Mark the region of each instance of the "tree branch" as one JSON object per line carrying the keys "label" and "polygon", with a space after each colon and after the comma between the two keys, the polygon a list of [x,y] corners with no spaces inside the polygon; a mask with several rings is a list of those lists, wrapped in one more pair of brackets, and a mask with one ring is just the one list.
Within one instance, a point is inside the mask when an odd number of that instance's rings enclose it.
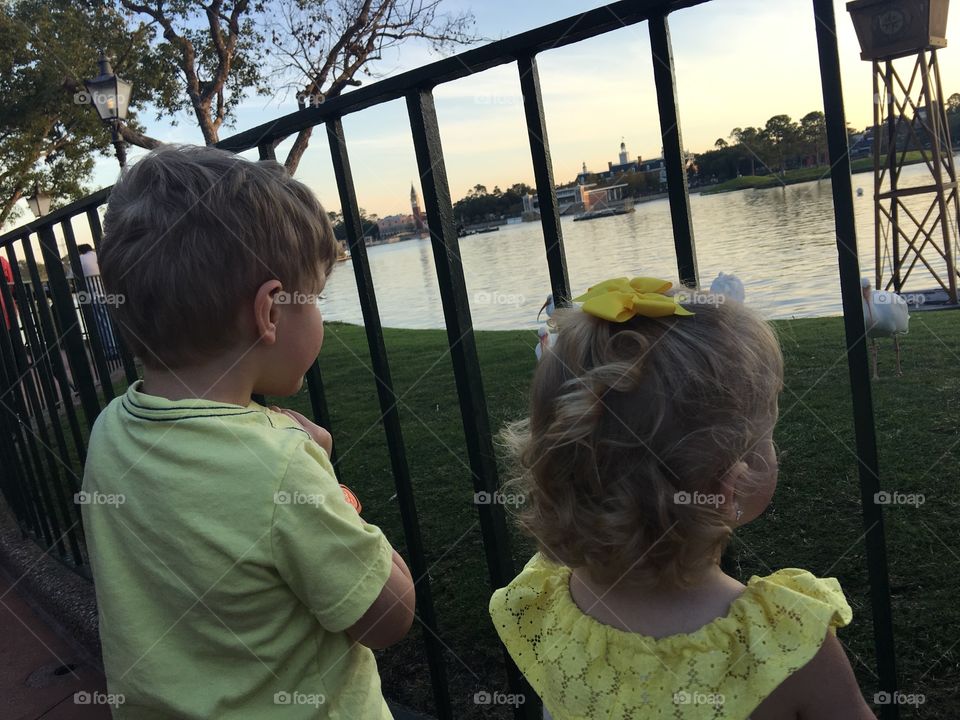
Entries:
{"label": "tree branch", "polygon": [[130,144],[150,150],[163,144],[158,140],[132,129],[124,124],[120,124],[120,134],[123,139]]}

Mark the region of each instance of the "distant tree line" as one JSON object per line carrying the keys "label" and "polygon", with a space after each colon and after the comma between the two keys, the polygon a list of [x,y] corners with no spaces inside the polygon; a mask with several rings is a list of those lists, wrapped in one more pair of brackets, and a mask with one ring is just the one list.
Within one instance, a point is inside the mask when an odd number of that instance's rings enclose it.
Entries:
{"label": "distant tree line", "polygon": [[[379,218],[377,214],[367,215],[365,208],[359,208],[360,221],[363,237],[372,237],[379,240]],[[327,213],[333,227],[335,236],[339,241],[347,242],[347,235],[343,216],[341,212],[336,212],[328,211]]]}
{"label": "distant tree line", "polygon": [[721,138],[716,141],[714,148],[697,156],[697,164],[701,179],[706,182],[715,179],[720,182],[743,175],[765,175],[774,173],[781,174],[788,170],[810,166],[819,166],[827,163],[827,142],[825,116],[822,111],[812,111],[796,122],[787,114],[772,116],[763,127],[733,128],[728,139]]}
{"label": "distant tree line", "polygon": [[960,93],[954,93],[947,99],[947,116],[951,139],[954,145],[960,143]]}
{"label": "distant tree line", "polygon": [[459,224],[466,225],[521,215],[523,207],[523,197],[527,194],[535,194],[535,189],[524,183],[516,183],[503,192],[497,185],[490,192],[483,184],[477,184],[468,192],[467,196],[453,204],[454,214]]}

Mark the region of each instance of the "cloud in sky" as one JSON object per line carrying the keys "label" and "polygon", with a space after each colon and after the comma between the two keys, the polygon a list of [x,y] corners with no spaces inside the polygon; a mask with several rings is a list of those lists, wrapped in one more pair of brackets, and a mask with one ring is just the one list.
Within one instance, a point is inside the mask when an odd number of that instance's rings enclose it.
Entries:
{"label": "cloud in sky", "polygon": [[[762,126],[772,115],[786,113],[797,119],[822,105],[815,27],[811,0],[723,0],[679,11],[670,16],[684,146],[694,152],[706,150],[736,126]],[[590,169],[605,169],[608,161],[614,160],[622,137],[632,156],[655,157],[660,154],[660,131],[647,25],[643,23],[614,31],[597,38],[542,53],[538,59],[555,176],[558,182],[573,180],[584,161]],[[454,200],[476,184],[505,188],[515,182],[534,183],[516,66],[510,64],[438,87],[435,94],[448,175]],[[343,118],[360,205],[381,215],[407,211],[410,181],[420,186],[404,102],[396,101]],[[593,0],[519,3],[495,0],[482,3],[448,0],[449,10],[470,9],[477,17],[477,34],[496,40],[604,4]],[[860,60],[858,43],[843,0],[834,1],[848,121],[860,129],[872,121],[871,65]],[[298,172],[331,210],[340,208],[323,130],[316,133]],[[251,97],[237,113],[236,129],[244,129],[296,109],[292,97],[278,102]],[[379,69],[392,75],[438,58],[424,46],[411,44],[384,60]],[[177,128],[151,122],[152,115],[143,113],[149,131],[164,140],[198,142],[200,135],[187,117]],[[939,54],[945,94],[960,90],[960,51],[948,48]],[[95,185],[104,186],[116,179],[116,163],[109,158],[98,161]],[[947,37],[960,44],[960,20],[955,12],[950,19]],[[282,159],[286,145],[277,152]]]}

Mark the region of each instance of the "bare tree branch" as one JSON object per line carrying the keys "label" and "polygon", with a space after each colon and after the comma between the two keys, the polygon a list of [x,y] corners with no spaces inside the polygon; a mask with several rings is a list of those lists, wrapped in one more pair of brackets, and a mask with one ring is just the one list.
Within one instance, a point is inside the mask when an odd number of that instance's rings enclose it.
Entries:
{"label": "bare tree branch", "polygon": [[151,137],[141,133],[133,129],[127,124],[120,124],[120,134],[123,139],[130,144],[150,150],[155,148],[163,143]]}
{"label": "bare tree branch", "polygon": [[[476,41],[469,31],[474,21],[471,14],[448,15],[438,12],[443,0],[277,0],[271,3],[246,0],[115,0],[121,7],[150,19],[143,27],[155,27],[165,41],[160,59],[181,75],[186,98],[180,107],[191,107],[206,144],[216,143],[233,107],[252,89],[262,94],[277,90],[263,86],[261,39],[270,38],[273,65],[272,72],[282,90],[295,90],[302,107],[316,105],[362,83],[362,77],[377,77],[370,64],[384,57],[384,51],[416,37],[425,40],[435,49]],[[294,172],[313,134],[308,130],[299,133],[286,159],[286,167]],[[143,147],[155,147],[158,141],[134,129],[124,128],[124,139]]]}
{"label": "bare tree branch", "polygon": [[197,52],[192,42],[185,36],[177,31],[173,23],[173,19],[164,9],[162,0],[156,0],[154,5],[138,3],[131,0],[120,0],[121,5],[129,10],[147,15],[163,28],[163,38],[179,50],[178,65],[184,74],[187,94],[194,111],[206,144],[211,144],[217,141],[216,129],[209,113],[209,99],[205,101],[201,88],[201,84],[197,71]]}
{"label": "bare tree branch", "polygon": [[[474,17],[469,13],[452,16],[437,13],[443,0],[329,0],[306,4],[297,0],[280,0],[280,11],[270,34],[280,74],[293,78],[287,87],[297,87],[297,98],[310,98],[312,105],[337,96],[345,90],[362,84],[361,75],[377,77],[370,63],[383,58],[383,51],[414,38],[424,39],[437,50],[478,40],[470,32]],[[285,160],[287,170],[295,171],[307,147],[312,133],[307,129],[299,133]]]}

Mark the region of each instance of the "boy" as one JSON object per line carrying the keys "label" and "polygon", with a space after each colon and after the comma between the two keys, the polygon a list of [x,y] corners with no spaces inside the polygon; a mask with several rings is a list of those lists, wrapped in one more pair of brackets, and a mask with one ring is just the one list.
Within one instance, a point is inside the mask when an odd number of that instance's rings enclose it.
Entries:
{"label": "boy", "polygon": [[214,148],[169,146],[155,150],[125,172],[110,196],[99,260],[106,291],[125,299],[111,308],[116,326],[144,366],[144,376],[103,410],[93,427],[84,474],[82,513],[96,587],[104,663],[110,692],[123,698],[114,718],[389,718],[372,652],[401,640],[413,621],[414,589],[408,568],[377,527],[364,523],[344,498],[328,458],[332,443],[329,433],[295,412],[264,407],[251,401],[251,392],[283,397],[298,391],[323,342],[323,321],[315,301],[336,259],[336,243],[327,215],[311,192],[275,162],[251,162]]}

